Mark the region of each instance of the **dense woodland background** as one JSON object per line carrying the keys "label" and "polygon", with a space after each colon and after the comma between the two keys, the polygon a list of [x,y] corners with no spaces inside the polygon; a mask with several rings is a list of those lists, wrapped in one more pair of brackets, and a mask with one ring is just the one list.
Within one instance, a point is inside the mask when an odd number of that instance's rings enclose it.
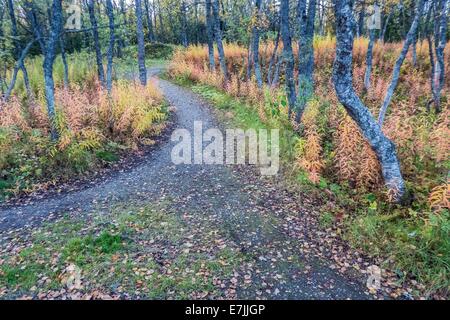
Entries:
{"label": "dense woodland background", "polygon": [[[152,138],[164,129],[169,110],[156,86],[148,81],[146,67],[170,59],[166,77],[180,84],[189,86],[224,109],[235,110],[238,124],[245,125],[283,128],[282,146],[284,169],[307,192],[317,195],[324,225],[328,228],[345,225],[347,241],[375,255],[392,258],[399,269],[405,270],[427,284],[430,291],[448,290],[450,274],[449,157],[449,61],[448,30],[449,0],[279,0],[196,0],[74,1],[81,9],[81,29],[66,29],[65,25],[72,13],[69,0],[0,0],[0,177],[0,197],[6,200],[17,195],[48,187],[64,179],[94,171],[116,160],[123,154],[154,142]],[[371,28],[373,16],[380,12],[380,28]],[[137,70],[139,81],[129,81],[129,75]]]}

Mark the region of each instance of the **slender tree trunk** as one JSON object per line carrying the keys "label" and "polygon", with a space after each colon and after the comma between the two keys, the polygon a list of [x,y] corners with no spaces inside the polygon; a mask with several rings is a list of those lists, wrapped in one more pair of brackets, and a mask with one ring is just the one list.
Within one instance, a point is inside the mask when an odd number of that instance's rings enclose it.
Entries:
{"label": "slender tree trunk", "polygon": [[281,35],[283,43],[283,59],[286,65],[286,80],[285,78],[286,86],[286,91],[288,102],[289,108],[288,115],[290,119],[292,112],[295,108],[296,104],[296,91],[294,75],[294,57],[292,48],[292,44],[290,28],[289,11],[289,0],[281,0],[280,14],[281,24]]}
{"label": "slender tree trunk", "polygon": [[384,122],[387,110],[392,100],[393,95],[398,83],[400,75],[400,70],[402,66],[410,47],[416,36],[425,1],[426,0],[419,0],[416,6],[414,19],[410,29],[406,37],[406,39],[399,57],[394,67],[392,79],[385,98],[382,106],[380,112],[378,120],[380,125],[382,126]]}
{"label": "slender tree trunk", "polygon": [[160,0],[157,0],[158,8],[158,15],[160,27],[160,36],[161,34],[164,35],[165,33],[165,28],[163,22],[162,9],[161,5]]}
{"label": "slender tree trunk", "polygon": [[22,51],[19,58],[14,67],[11,79],[4,96],[5,101],[9,100],[10,97],[15,86],[16,81],[18,72],[23,64],[25,59],[29,52],[32,46],[32,45],[38,40],[34,39],[28,43]]}
{"label": "slender tree trunk", "polygon": [[416,67],[417,65],[417,45],[418,37],[417,34],[413,41],[412,48],[412,54],[413,66]]}
{"label": "slender tree trunk", "polygon": [[364,32],[365,13],[365,8],[364,3],[362,3],[360,12],[359,12],[358,29],[357,27],[358,33],[358,37],[359,37],[363,36]]}
{"label": "slender tree trunk", "polygon": [[297,11],[300,27],[299,52],[299,93],[297,99],[296,122],[300,122],[307,103],[310,100],[314,93],[314,49],[313,45],[314,37],[314,27],[316,7],[316,0],[309,0],[309,6],[307,11],[306,0],[299,0]]}
{"label": "slender tree trunk", "polygon": [[[18,33],[17,22],[14,11],[14,5],[12,0],[6,0],[8,1],[8,5],[9,13],[11,24],[11,33],[14,38],[14,47],[15,57],[18,61],[21,51],[22,51],[21,44],[18,38]],[[27,92],[28,96],[32,95],[31,94],[31,90],[27,70],[23,61],[21,65],[20,66],[20,70],[22,71],[24,82]]]}
{"label": "slender tree trunk", "polygon": [[385,42],[385,37],[387,29],[387,27],[389,24],[389,22],[394,12],[394,7],[392,7],[391,6],[390,11],[384,23],[382,31],[380,38],[383,43]]}
{"label": "slender tree trunk", "polygon": [[249,42],[247,48],[247,62],[246,79],[247,81],[250,80],[253,67],[253,61],[252,42],[252,37],[250,37]]}
{"label": "slender tree trunk", "polygon": [[[3,26],[4,20],[5,7],[1,5],[0,10],[0,50],[4,52],[6,48],[5,43]],[[0,91],[2,95],[4,94],[6,86],[6,75],[7,69],[6,62],[4,62],[2,68],[0,75]]]}
{"label": "slender tree trunk", "polygon": [[187,10],[185,1],[182,1],[180,7],[181,28],[182,45],[186,48],[188,47],[188,42],[187,25],[187,21],[186,12]]}
{"label": "slender tree trunk", "polygon": [[61,56],[63,64],[64,73],[63,77],[64,87],[67,89],[69,86],[69,72],[67,60],[65,51],[64,36],[62,33],[59,39],[59,42],[61,54]]}
{"label": "slender tree trunk", "polygon": [[447,41],[448,18],[448,14],[449,4],[450,0],[441,0],[438,4],[438,9],[440,16],[436,17],[436,22],[438,25],[438,31],[435,35],[436,39],[435,43],[436,59],[433,81],[435,83],[434,88],[435,92],[433,96],[434,96],[434,103],[436,111],[440,113],[441,105],[441,93],[444,86],[445,80],[445,65],[444,52]]}
{"label": "slender tree trunk", "polygon": [[336,20],[337,46],[333,72],[333,80],[338,98],[349,114],[359,127],[379,159],[385,183],[390,191],[391,199],[396,202],[400,202],[405,194],[406,190],[405,184],[400,169],[400,165],[395,146],[384,134],[381,129],[380,125],[376,122],[371,113],[356,94],[353,88],[353,44],[354,40],[353,33],[354,21],[353,14],[353,0],[333,0]]}
{"label": "slender tree trunk", "polygon": [[46,97],[48,114],[51,125],[51,134],[52,140],[57,140],[59,136],[56,126],[55,119],[56,112],[55,107],[54,91],[55,89],[53,75],[53,67],[56,56],[56,49],[58,40],[62,32],[63,28],[62,0],[53,0],[52,9],[52,21],[49,39],[47,41],[47,46],[43,66],[44,70],[45,88],[45,95]]}
{"label": "slender tree trunk", "polygon": [[431,31],[430,24],[431,18],[434,8],[433,4],[431,4],[428,10],[427,16],[425,24],[425,32],[428,45],[430,63],[431,67],[430,78],[430,82],[431,92],[433,97],[431,101],[427,104],[427,110],[428,112],[432,109],[430,107],[436,100],[435,94],[436,94],[434,79],[435,69],[435,63],[434,50],[433,43],[431,35]]}
{"label": "slender tree trunk", "polygon": [[268,83],[271,87],[274,78],[273,75],[273,69],[275,65],[277,56],[278,55],[278,51],[280,39],[280,28],[278,28],[277,37],[275,42],[275,46],[273,51],[271,57],[269,64],[268,71]]}
{"label": "slender tree trunk", "polygon": [[255,25],[253,26],[252,37],[252,42],[253,62],[256,80],[259,88],[262,89],[263,85],[263,82],[260,62],[259,59],[259,52],[260,36],[259,23],[262,12],[262,0],[256,0],[255,7],[255,15],[256,13]]}
{"label": "slender tree trunk", "polygon": [[214,46],[214,37],[213,20],[212,13],[211,0],[206,0],[206,20],[207,38],[208,50],[209,62],[209,66],[211,71],[215,71],[215,67]]}
{"label": "slender tree trunk", "polygon": [[111,93],[112,89],[113,62],[114,51],[115,41],[115,27],[113,7],[111,0],[106,0],[106,12],[108,17],[109,23],[109,28],[110,38],[109,45],[107,53],[107,66],[106,83],[106,87],[109,93]]}
{"label": "slender tree trunk", "polygon": [[140,81],[143,86],[147,86],[147,70],[145,64],[145,48],[143,28],[142,17],[142,9],[141,0],[135,0],[135,6],[137,22],[137,28],[138,50],[138,55],[139,75]]}
{"label": "slender tree trunk", "polygon": [[144,0],[146,14],[146,18],[148,30],[148,41],[151,43],[155,42],[155,38],[154,33],[152,20],[149,3],[149,0]]}
{"label": "slender tree trunk", "polygon": [[212,8],[214,23],[215,36],[219,55],[219,60],[221,68],[225,81],[227,81],[228,77],[228,75],[225,54],[222,39],[222,32],[220,24],[219,7],[219,0],[212,0]]}
{"label": "slender tree trunk", "polygon": [[93,38],[94,42],[94,47],[96,55],[97,68],[99,80],[101,84],[105,87],[106,87],[105,76],[103,65],[103,60],[100,43],[99,38],[97,20],[95,14],[95,5],[94,0],[89,0],[88,5],[89,16],[92,29]]}
{"label": "slender tree trunk", "polygon": [[281,66],[283,62],[283,58],[284,57],[280,56],[278,57],[278,61],[276,65],[274,73],[273,78],[270,85],[272,87],[270,88],[274,88],[279,84],[280,72]]}
{"label": "slender tree trunk", "polygon": [[119,41],[119,45],[123,48],[127,47],[129,43],[128,36],[128,22],[126,8],[125,4],[125,0],[120,0],[119,3],[119,7],[120,15],[122,18],[123,22],[123,29],[122,34]]}
{"label": "slender tree trunk", "polygon": [[373,60],[373,51],[375,40],[375,31],[376,30],[373,29],[369,30],[369,41],[366,58],[366,69],[365,73],[364,82],[365,90],[369,92],[371,85],[371,79]]}

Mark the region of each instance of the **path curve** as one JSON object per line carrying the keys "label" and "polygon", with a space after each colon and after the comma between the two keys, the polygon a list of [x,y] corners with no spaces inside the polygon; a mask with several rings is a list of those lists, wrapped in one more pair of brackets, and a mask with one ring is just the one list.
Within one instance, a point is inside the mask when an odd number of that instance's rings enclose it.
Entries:
{"label": "path curve", "polygon": [[[15,207],[0,209],[0,243],[7,241],[11,230],[32,228],[67,212],[86,212],[101,207],[106,207],[116,202],[137,199],[155,200],[170,199],[181,213],[188,211],[201,215],[212,215],[233,241],[245,251],[257,256],[260,252],[265,257],[257,262],[257,266],[260,271],[253,280],[254,286],[238,291],[238,298],[256,299],[256,291],[262,288],[257,286],[262,283],[269,287],[276,285],[277,291],[263,292],[263,297],[277,299],[367,299],[368,295],[360,282],[352,281],[328,267],[326,263],[318,259],[303,257],[290,237],[280,230],[276,225],[284,223],[280,217],[289,215],[276,205],[279,200],[271,199],[269,204],[261,205],[257,189],[263,189],[268,194],[275,194],[277,190],[264,184],[256,187],[248,182],[248,177],[255,178],[252,172],[248,172],[249,176],[242,177],[242,167],[239,174],[232,168],[223,166],[189,165],[174,166],[170,156],[173,145],[170,141],[164,141],[147,159],[131,170],[115,173],[96,185],[79,191],[75,191]],[[207,104],[195,94],[188,90],[156,77],[161,68],[150,68],[149,73],[158,84],[165,97],[176,110],[176,128],[183,128],[193,132],[193,121],[202,121],[205,130],[212,127],[217,127],[217,123]],[[309,268],[308,272],[298,265],[286,263],[291,256],[300,257]]]}

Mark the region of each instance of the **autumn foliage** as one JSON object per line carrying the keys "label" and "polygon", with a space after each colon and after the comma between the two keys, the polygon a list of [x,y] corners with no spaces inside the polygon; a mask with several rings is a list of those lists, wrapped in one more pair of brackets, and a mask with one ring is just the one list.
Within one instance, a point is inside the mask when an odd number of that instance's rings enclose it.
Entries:
{"label": "autumn foliage", "polygon": [[[418,63],[413,67],[411,58],[407,59],[401,73],[400,83],[383,129],[386,135],[394,141],[397,147],[404,175],[409,186],[423,204],[428,202],[430,208],[448,208],[449,194],[443,191],[448,184],[447,178],[448,170],[446,163],[450,155],[448,92],[450,77],[450,72],[446,69],[447,81],[443,94],[443,111],[437,115],[430,108],[431,95],[429,82],[430,74],[430,67],[427,44],[420,42],[417,46]],[[304,171],[313,183],[318,183],[323,178],[345,184],[363,191],[382,192],[383,186],[378,160],[356,125],[338,102],[336,97],[331,79],[331,72],[335,49],[335,40],[331,38],[315,39],[315,98],[309,105],[301,124],[302,130],[297,145],[295,162],[297,167]],[[254,80],[246,78],[248,50],[235,44],[228,44],[225,49],[230,78],[225,82],[217,65],[215,73],[208,70],[207,47],[194,46],[176,53],[170,67],[170,74],[174,77],[183,78],[225,90],[232,96],[244,99],[256,108],[261,119],[266,122],[275,117],[287,122],[287,108],[284,93],[283,79],[278,87],[259,90]],[[355,41],[354,52],[354,87],[376,118],[388,86],[393,66],[401,48],[401,44],[388,44],[376,43],[374,50],[374,69],[371,89],[364,93],[365,54],[367,50],[367,40],[362,38]],[[268,77],[268,68],[275,44],[269,41],[261,46],[260,53],[264,78]],[[282,52],[281,44],[278,53]],[[292,124],[295,130],[298,125]]]}
{"label": "autumn foliage", "polygon": [[74,84],[68,89],[58,87],[55,96],[57,109],[55,122],[59,133],[59,140],[50,141],[49,134],[50,126],[46,110],[44,97],[40,95],[30,101],[22,101],[15,96],[7,103],[2,102],[0,106],[0,170],[2,183],[0,190],[3,195],[25,191],[33,191],[38,186],[44,187],[57,179],[63,179],[88,170],[97,168],[103,163],[107,163],[116,159],[118,153],[128,149],[137,150],[141,144],[153,144],[152,137],[158,134],[164,127],[165,113],[163,109],[163,98],[153,84],[144,87],[131,82],[117,81],[110,96],[98,83],[81,86]]}

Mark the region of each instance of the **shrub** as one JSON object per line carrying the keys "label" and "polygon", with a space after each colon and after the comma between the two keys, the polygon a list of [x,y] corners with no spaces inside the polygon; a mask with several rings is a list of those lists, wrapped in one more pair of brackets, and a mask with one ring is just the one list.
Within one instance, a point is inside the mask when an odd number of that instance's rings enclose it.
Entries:
{"label": "shrub", "polygon": [[89,170],[96,170],[102,165],[118,160],[118,154],[125,149],[137,149],[140,145],[153,143],[151,138],[164,128],[165,109],[162,97],[152,83],[145,87],[129,82],[122,81],[115,83],[111,97],[95,82],[89,87],[81,87],[75,84],[69,89],[57,88],[55,96],[56,106],[56,125],[60,136],[57,142],[49,139],[49,126],[46,113],[45,103],[41,97],[30,103],[20,101],[14,97],[8,104],[0,106],[0,170],[1,183],[0,188],[0,199],[12,194],[31,191],[37,188],[44,188],[58,180],[65,180],[75,175],[81,174]]}

